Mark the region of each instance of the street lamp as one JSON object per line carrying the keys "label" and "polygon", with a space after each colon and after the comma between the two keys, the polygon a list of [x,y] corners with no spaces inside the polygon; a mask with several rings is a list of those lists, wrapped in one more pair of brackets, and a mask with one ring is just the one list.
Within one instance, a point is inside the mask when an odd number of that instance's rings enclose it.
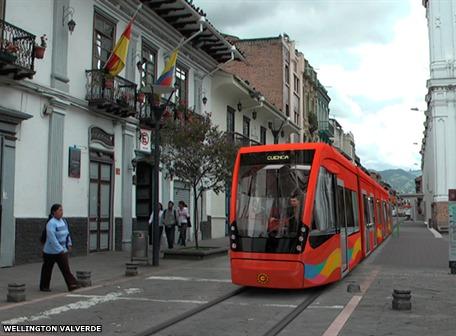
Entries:
{"label": "street lamp", "polygon": [[274,138],[274,144],[278,144],[278,139],[279,135],[282,131],[282,127],[283,128],[286,122],[287,124],[290,120],[290,118],[289,118],[282,120],[282,121],[279,127],[278,128],[274,128],[274,123],[271,121],[268,122],[268,126],[272,133]]}
{"label": "street lamp", "polygon": [[[151,85],[150,88],[144,88],[142,92],[146,95],[149,107],[149,113],[146,112],[140,115],[140,122],[145,124],[154,129],[154,152],[153,156],[154,160],[153,173],[153,200],[154,204],[153,215],[153,221],[152,240],[153,244],[152,261],[152,266],[159,266],[160,248],[159,221],[159,205],[158,201],[159,197],[159,174],[160,152],[160,121],[166,109],[169,105],[172,97],[176,89],[173,87],[167,87],[156,85]],[[161,103],[161,97],[156,103],[155,99],[155,95],[167,94],[168,92],[170,94],[167,100],[163,103]]]}

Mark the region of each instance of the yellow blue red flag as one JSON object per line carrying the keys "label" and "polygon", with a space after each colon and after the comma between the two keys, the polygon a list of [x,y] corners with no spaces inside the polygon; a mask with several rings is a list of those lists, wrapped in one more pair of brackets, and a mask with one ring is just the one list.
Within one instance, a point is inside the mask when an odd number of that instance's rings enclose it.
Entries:
{"label": "yellow blue red flag", "polygon": [[155,84],[161,86],[171,87],[173,84],[175,70],[178,53],[178,49],[175,49],[171,54],[167,61],[167,62],[160,77],[157,80]]}

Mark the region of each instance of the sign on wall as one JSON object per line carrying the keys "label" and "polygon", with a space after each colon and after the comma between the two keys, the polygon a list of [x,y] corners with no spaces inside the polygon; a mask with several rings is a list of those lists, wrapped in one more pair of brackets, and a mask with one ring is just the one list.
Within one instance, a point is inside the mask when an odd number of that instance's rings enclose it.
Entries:
{"label": "sign on wall", "polygon": [[70,147],[69,150],[69,173],[68,171],[69,177],[77,178],[80,178],[81,158],[81,150],[78,148],[74,147]]}
{"label": "sign on wall", "polygon": [[151,151],[151,134],[152,134],[151,130],[145,129],[140,129],[140,135],[139,150],[141,151],[150,153]]}
{"label": "sign on wall", "polygon": [[102,129],[98,127],[92,126],[89,130],[89,144],[97,143],[100,144],[109,149],[113,149],[114,147],[114,135],[106,132]]}

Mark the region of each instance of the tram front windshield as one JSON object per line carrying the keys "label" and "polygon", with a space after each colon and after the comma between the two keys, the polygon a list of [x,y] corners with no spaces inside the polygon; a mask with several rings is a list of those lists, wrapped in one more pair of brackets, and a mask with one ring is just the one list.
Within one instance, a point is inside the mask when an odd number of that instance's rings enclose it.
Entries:
{"label": "tram front windshield", "polygon": [[282,156],[289,162],[269,164],[265,162],[242,164],[242,158],[239,173],[236,210],[236,220],[238,235],[242,238],[297,238],[307,191],[311,159],[298,164],[288,156]]}

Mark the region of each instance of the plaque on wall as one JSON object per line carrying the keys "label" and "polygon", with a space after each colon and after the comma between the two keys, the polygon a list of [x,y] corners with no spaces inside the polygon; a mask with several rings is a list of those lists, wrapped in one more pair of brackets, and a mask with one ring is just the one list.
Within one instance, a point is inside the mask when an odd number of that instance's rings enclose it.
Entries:
{"label": "plaque on wall", "polygon": [[94,126],[89,129],[89,144],[97,143],[100,144],[109,149],[113,149],[114,147],[114,134],[111,134],[106,132],[102,129]]}
{"label": "plaque on wall", "polygon": [[69,150],[69,177],[78,178],[80,178],[81,160],[81,150],[78,148],[74,147],[70,147]]}

